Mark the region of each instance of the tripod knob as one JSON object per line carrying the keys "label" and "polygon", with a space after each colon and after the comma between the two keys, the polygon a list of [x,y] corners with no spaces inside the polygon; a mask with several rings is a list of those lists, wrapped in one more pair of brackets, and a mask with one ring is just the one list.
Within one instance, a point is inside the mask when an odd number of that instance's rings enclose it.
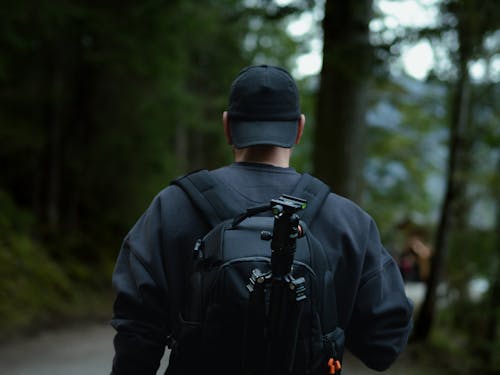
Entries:
{"label": "tripod knob", "polygon": [[262,231],[260,236],[261,240],[268,241],[272,240],[273,236],[271,232],[267,231]]}

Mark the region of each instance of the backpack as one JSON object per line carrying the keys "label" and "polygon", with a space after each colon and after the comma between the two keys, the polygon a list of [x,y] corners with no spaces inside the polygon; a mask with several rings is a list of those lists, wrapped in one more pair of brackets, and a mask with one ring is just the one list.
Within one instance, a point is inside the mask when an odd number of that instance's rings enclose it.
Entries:
{"label": "backpack", "polygon": [[280,374],[302,375],[340,374],[344,344],[343,328],[338,327],[334,281],[334,270],[322,245],[308,228],[313,221],[330,191],[324,183],[308,174],[303,174],[291,195],[278,198],[295,201],[307,200],[307,208],[298,210],[303,236],[294,240],[295,251],[287,282],[262,283],[265,278],[272,279],[271,269],[273,265],[269,240],[276,221],[269,209],[271,205],[255,207],[242,207],[241,198],[205,170],[187,175],[174,181],[188,196],[212,229],[194,244],[191,256],[192,260],[185,284],[183,305],[180,309],[178,321],[171,343],[172,352],[167,374],[194,374],[202,371],[208,374]]}

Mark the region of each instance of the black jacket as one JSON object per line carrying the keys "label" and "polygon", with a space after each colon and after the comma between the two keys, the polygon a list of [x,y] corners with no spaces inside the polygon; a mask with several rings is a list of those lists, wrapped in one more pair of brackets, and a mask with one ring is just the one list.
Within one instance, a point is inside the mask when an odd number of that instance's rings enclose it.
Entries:
{"label": "black jacket", "polygon": [[[169,337],[175,329],[179,308],[182,302],[182,288],[193,243],[210,229],[184,193],[177,186],[169,186],[157,195],[150,206],[127,235],[120,251],[113,276],[113,283],[116,293],[112,323],[117,332],[114,340],[115,352],[113,363],[113,374],[155,374]],[[405,347],[411,327],[412,304],[405,294],[401,275],[395,262],[381,244],[378,231],[372,218],[352,202],[332,193],[325,202],[324,207],[309,226],[326,249],[330,249],[331,264],[337,264],[335,283],[339,324],[344,329],[346,337],[346,347],[369,367],[378,370],[387,369]],[[281,168],[260,164],[236,163],[212,172],[214,176],[236,191],[248,206],[267,203],[281,194],[290,193],[301,176],[291,168]]]}

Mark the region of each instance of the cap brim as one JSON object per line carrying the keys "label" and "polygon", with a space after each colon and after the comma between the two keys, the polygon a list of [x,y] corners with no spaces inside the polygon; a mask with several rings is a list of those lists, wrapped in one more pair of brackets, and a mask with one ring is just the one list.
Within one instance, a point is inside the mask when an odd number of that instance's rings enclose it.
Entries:
{"label": "cap brim", "polygon": [[231,136],[233,144],[236,148],[242,148],[259,145],[272,145],[287,148],[291,148],[295,143],[298,127],[298,120],[288,121],[246,121],[234,120],[230,122],[231,132]]}

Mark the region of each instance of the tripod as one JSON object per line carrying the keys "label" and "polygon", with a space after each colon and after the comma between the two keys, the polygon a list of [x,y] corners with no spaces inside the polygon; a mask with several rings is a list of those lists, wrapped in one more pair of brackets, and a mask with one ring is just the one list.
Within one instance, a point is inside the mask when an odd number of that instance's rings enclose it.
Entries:
{"label": "tripod", "polygon": [[[307,298],[305,281],[303,277],[295,279],[292,275],[292,271],[297,239],[304,235],[303,229],[299,224],[300,217],[295,213],[306,207],[306,201],[292,196],[283,195],[279,198],[271,201],[270,207],[274,217],[273,233],[265,231],[261,233],[261,239],[271,242],[271,271],[263,272],[257,268],[252,271],[247,288],[250,294],[247,322],[247,359],[246,367],[255,373],[274,374],[290,374],[294,367],[298,336],[301,326],[301,318],[304,306],[304,302]],[[261,363],[258,359],[265,359]],[[253,358],[252,362],[248,358]]]}

